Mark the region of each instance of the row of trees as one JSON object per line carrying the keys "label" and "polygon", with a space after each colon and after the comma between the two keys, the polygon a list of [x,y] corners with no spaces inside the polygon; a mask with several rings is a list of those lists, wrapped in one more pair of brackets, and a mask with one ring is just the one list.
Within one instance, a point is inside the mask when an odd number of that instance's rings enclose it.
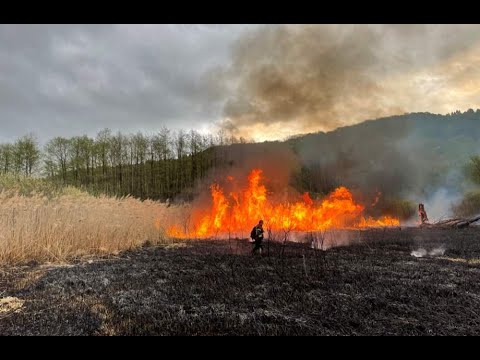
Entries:
{"label": "row of trees", "polygon": [[475,115],[480,115],[480,109],[473,110],[471,108],[464,112],[463,112],[459,110],[446,114],[447,117],[466,117]]}
{"label": "row of trees", "polygon": [[34,136],[30,134],[19,139],[12,144],[0,144],[0,173],[12,173],[27,176],[31,176],[35,170],[40,160],[41,154],[38,144]]}
{"label": "row of trees", "polygon": [[223,131],[213,135],[204,135],[192,130],[188,132],[182,130],[174,132],[164,127],[158,133],[152,135],[112,133],[109,129],[102,130],[93,138],[84,135],[70,138],[58,137],[52,139],[41,149],[33,135],[25,136],[14,143],[0,145],[0,162],[2,172],[26,176],[37,174],[45,176],[54,181],[66,185],[71,185],[84,188],[97,194],[104,193],[117,196],[130,195],[141,198],[165,199],[173,197],[181,193],[188,194],[188,189],[193,189],[196,183],[206,176],[208,170],[217,166],[222,162],[222,152],[214,147],[247,141],[226,136]]}

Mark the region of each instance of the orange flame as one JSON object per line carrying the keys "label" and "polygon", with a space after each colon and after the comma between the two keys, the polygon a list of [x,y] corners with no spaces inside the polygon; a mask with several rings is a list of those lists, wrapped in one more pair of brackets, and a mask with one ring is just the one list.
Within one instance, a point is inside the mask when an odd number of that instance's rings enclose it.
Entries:
{"label": "orange flame", "polygon": [[[264,220],[266,228],[274,230],[287,230],[304,232],[317,231],[332,228],[352,228],[398,226],[400,223],[398,219],[387,216],[377,219],[363,217],[364,206],[355,203],[352,193],[345,187],[339,187],[321,201],[313,201],[309,194],[305,193],[298,202],[290,203],[274,203],[267,200],[267,189],[262,183],[262,169],[253,169],[248,177],[248,185],[242,192],[231,192],[227,196],[218,184],[214,184],[210,187],[212,199],[212,205],[210,210],[205,212],[200,209],[194,209],[193,213],[194,225],[192,229],[186,230],[174,224],[167,232],[170,236],[178,238],[197,237],[203,238],[223,234],[234,233],[249,234],[250,230],[260,219]],[[233,177],[227,177],[228,181],[233,181]]]}

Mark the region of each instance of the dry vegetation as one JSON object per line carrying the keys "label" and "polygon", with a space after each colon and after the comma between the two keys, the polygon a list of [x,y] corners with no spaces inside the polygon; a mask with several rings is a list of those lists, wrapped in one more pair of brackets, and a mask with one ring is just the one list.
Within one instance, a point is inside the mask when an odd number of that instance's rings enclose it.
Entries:
{"label": "dry vegetation", "polygon": [[163,218],[167,208],[159,203],[151,201],[141,201],[128,197],[119,199],[104,197],[94,197],[73,188],[67,188],[57,192],[45,192],[37,193],[33,190],[25,192],[24,189],[5,190],[0,193],[0,263],[16,264],[30,262],[64,262],[80,256],[104,253],[116,253],[148,242],[155,243],[167,241],[159,219]]}
{"label": "dry vegetation", "polygon": [[465,195],[461,202],[453,206],[453,211],[455,215],[462,217],[467,217],[476,215],[480,215],[480,192],[470,192]]}

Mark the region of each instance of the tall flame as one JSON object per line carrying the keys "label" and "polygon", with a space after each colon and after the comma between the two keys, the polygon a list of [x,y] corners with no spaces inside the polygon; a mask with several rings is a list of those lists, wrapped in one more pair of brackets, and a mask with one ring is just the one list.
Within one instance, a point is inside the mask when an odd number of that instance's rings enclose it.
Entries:
{"label": "tall flame", "polygon": [[[174,225],[168,229],[168,235],[179,238],[194,237],[206,238],[220,234],[235,233],[248,234],[250,230],[260,219],[264,220],[266,228],[274,230],[287,230],[304,232],[317,231],[332,228],[351,228],[397,226],[401,223],[398,219],[387,216],[377,219],[363,217],[364,206],[356,203],[351,192],[345,187],[339,187],[321,201],[313,201],[307,192],[296,202],[274,203],[268,200],[266,187],[262,183],[262,169],[253,169],[248,177],[248,186],[242,191],[225,194],[224,189],[217,184],[211,186],[212,205],[209,211],[194,209],[192,216],[194,223],[192,229],[183,229],[178,225]],[[235,180],[229,176],[227,181]]]}

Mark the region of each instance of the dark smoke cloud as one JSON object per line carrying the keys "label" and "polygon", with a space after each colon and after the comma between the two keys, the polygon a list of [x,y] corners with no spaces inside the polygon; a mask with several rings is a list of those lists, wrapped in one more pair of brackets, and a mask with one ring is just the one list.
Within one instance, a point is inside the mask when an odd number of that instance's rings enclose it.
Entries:
{"label": "dark smoke cloud", "polygon": [[[462,89],[467,80],[464,73],[471,73],[473,64],[460,71],[457,67],[449,66],[449,62],[456,56],[476,48],[480,39],[480,27],[473,25],[287,25],[275,26],[269,25],[250,31],[238,40],[232,50],[231,65],[216,70],[213,87],[218,93],[225,94],[224,118],[220,123],[221,127],[234,133],[250,136],[259,139],[276,137],[273,133],[304,132],[333,129],[367,119],[413,111],[444,111],[446,91]],[[480,80],[478,75],[473,81]]]}
{"label": "dark smoke cloud", "polygon": [[278,122],[288,122],[298,117],[304,122],[318,121],[314,116],[322,116],[323,126],[335,126],[338,120],[334,115],[336,104],[340,97],[348,98],[353,93],[357,93],[360,88],[371,94],[376,94],[379,89],[371,79],[363,75],[376,61],[371,47],[361,46],[367,43],[373,44],[379,42],[379,36],[368,28],[359,27],[354,36],[343,37],[331,28],[312,26],[295,28],[283,26],[274,28],[270,27],[265,28],[240,40],[234,51],[234,62],[231,75],[240,77],[236,96],[227,100],[225,107],[225,117],[239,121],[239,125],[248,125],[259,121],[267,123]]}

